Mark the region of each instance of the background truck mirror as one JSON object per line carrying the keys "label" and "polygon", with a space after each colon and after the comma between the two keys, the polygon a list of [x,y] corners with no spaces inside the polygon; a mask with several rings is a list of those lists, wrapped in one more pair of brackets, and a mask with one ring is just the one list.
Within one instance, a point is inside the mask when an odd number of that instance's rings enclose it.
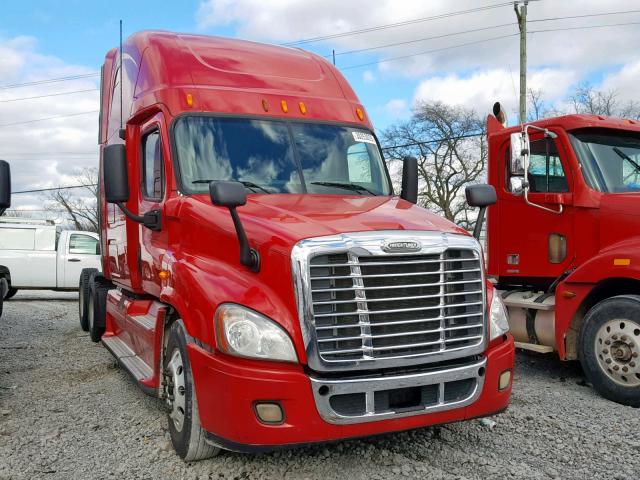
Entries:
{"label": "background truck mirror", "polygon": [[0,160],[0,215],[4,213],[5,209],[9,208],[11,203],[11,183],[10,168],[9,163],[3,160]]}
{"label": "background truck mirror", "polygon": [[511,145],[511,154],[510,173],[513,175],[525,175],[524,166],[524,155],[529,154],[529,142],[528,135],[524,132],[519,132],[517,133],[512,133],[510,137]]}
{"label": "background truck mirror", "polygon": [[214,205],[228,208],[232,218],[240,247],[240,263],[248,267],[252,271],[257,273],[260,269],[260,256],[258,251],[250,247],[247,236],[241,221],[237,212],[236,207],[245,205],[247,200],[246,190],[243,184],[239,182],[229,181],[213,181],[209,183],[209,189],[211,200]]}
{"label": "background truck mirror", "polygon": [[473,233],[474,237],[479,240],[483,224],[487,206],[497,203],[497,197],[495,189],[492,185],[482,184],[478,184],[476,185],[468,185],[465,190],[466,199],[468,204],[473,207],[480,207]]}
{"label": "background truck mirror", "polygon": [[104,189],[106,201],[110,203],[121,203],[129,200],[129,190],[127,164],[126,149],[125,145],[120,144],[105,146],[103,160],[104,160],[103,171]]}
{"label": "background truck mirror", "polygon": [[405,157],[403,160],[402,185],[401,190],[401,198],[416,205],[418,194],[418,180],[417,159],[413,157]]}

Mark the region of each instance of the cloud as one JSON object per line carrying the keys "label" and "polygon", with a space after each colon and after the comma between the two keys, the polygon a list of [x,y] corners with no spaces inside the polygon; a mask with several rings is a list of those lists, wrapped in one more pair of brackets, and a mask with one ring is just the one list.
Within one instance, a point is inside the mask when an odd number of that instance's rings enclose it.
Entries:
{"label": "cloud", "polygon": [[[45,188],[74,183],[74,173],[85,167],[97,167],[98,159],[97,130],[97,114],[81,115],[11,126],[1,125],[99,110],[99,95],[96,91],[15,101],[7,101],[51,94],[98,88],[97,79],[92,78],[6,89],[0,89],[0,158],[7,160],[11,163],[14,191]],[[62,59],[41,53],[39,45],[34,37],[0,38],[0,86],[95,72],[94,68],[66,63]],[[44,200],[41,194],[20,194],[13,196],[12,207],[42,209]]]}
{"label": "cloud", "polygon": [[399,117],[404,115],[408,113],[408,108],[407,101],[403,99],[393,99],[385,104],[384,109],[389,116],[394,117]]}
{"label": "cloud", "polygon": [[374,82],[376,78],[374,74],[371,70],[365,70],[362,75],[364,83],[370,83]]}

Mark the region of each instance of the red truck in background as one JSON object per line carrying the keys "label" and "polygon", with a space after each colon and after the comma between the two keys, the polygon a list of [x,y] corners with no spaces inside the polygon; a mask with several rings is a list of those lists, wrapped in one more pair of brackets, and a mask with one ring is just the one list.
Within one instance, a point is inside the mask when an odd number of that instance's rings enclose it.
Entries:
{"label": "red truck in background", "polygon": [[[102,70],[100,128],[100,206],[103,273],[85,271],[80,283],[80,315],[94,341],[101,341],[146,393],[166,399],[170,436],[177,453],[186,460],[206,458],[223,449],[249,452],[395,431],[491,415],[508,408],[515,350],[502,302],[485,276],[481,246],[469,233],[415,205],[417,194],[416,159],[405,159],[402,194],[395,197],[378,142],[365,110],[343,76],[322,57],[300,50],[229,39],[158,32],[141,32],[107,54]],[[480,189],[471,201],[482,208],[495,199],[495,192]]]}
{"label": "red truck in background", "polygon": [[[10,167],[9,163],[3,160],[0,160],[0,216],[4,213],[6,209],[10,207],[11,203],[11,182]],[[9,285],[6,279],[8,276],[8,270],[6,266],[0,264],[0,316],[2,315],[4,298],[9,289]]]}
{"label": "red truck in background", "polygon": [[[497,192],[498,202],[489,208],[487,233],[488,253],[488,274],[494,278],[509,312],[509,322],[517,347],[543,352],[557,352],[562,360],[579,360],[588,380],[603,397],[628,405],[640,407],[640,202],[640,122],[589,115],[570,115],[547,119],[507,129],[491,114],[487,122],[489,150],[489,182]],[[493,112],[503,120],[504,115],[497,103]]]}

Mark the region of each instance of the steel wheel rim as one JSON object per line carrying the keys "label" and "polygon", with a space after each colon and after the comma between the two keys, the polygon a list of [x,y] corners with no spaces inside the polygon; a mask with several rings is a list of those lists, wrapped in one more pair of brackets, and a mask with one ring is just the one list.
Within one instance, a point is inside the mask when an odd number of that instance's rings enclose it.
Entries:
{"label": "steel wheel rim", "polygon": [[640,324],[632,320],[626,319],[613,319],[602,325],[597,331],[595,341],[595,349],[598,365],[608,378],[620,385],[627,387],[633,387],[640,386]]}
{"label": "steel wheel rim", "polygon": [[167,401],[170,407],[169,417],[173,423],[175,428],[178,432],[182,431],[184,425],[186,404],[186,393],[185,380],[184,363],[180,351],[177,347],[172,353],[171,358],[167,365],[168,374],[167,395]]}

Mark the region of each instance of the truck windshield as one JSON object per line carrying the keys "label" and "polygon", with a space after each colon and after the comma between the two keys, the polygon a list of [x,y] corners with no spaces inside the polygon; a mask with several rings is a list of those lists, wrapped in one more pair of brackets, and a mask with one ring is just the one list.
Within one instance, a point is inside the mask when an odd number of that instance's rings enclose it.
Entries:
{"label": "truck windshield", "polygon": [[590,187],[601,192],[612,193],[640,192],[640,136],[616,131],[585,131],[575,132],[570,135],[571,140],[581,165],[585,180]]}
{"label": "truck windshield", "polygon": [[372,134],[366,130],[337,125],[240,118],[197,116],[185,116],[177,120],[174,129],[174,137],[182,186],[186,193],[208,193],[208,182],[214,180],[234,180],[243,183],[248,190],[257,193],[306,193],[356,195],[388,195],[392,192],[379,148]]}

